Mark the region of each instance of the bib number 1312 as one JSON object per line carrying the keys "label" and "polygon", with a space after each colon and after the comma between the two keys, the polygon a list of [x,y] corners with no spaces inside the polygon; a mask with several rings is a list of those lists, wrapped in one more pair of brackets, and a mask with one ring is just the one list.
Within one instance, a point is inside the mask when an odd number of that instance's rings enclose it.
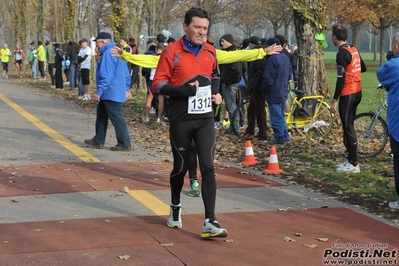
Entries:
{"label": "bib number 1312", "polygon": [[189,97],[188,106],[188,113],[191,114],[200,114],[207,113],[212,111],[212,106],[211,102],[212,98],[211,90],[211,86],[209,85],[210,86],[199,87],[195,96],[193,96]]}

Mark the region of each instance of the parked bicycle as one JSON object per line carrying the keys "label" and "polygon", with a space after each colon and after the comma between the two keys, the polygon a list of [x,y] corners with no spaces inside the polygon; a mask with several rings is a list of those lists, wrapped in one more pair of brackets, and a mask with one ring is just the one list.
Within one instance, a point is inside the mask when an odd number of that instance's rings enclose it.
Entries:
{"label": "parked bicycle", "polygon": [[[295,89],[291,91],[294,95],[290,109],[290,111],[286,113],[286,121],[288,130],[294,130],[303,136],[309,136],[317,138],[324,138],[332,131],[333,123],[333,115],[330,110],[330,106],[325,100],[324,96],[320,95],[306,95],[306,91]],[[249,102],[250,101],[244,101],[237,109],[234,114],[234,117],[239,116],[240,131],[235,133],[238,135],[243,135],[247,125],[247,115],[246,108]]]}
{"label": "parked bicycle", "polygon": [[388,129],[387,124],[381,114],[383,110],[386,110],[388,105],[386,89],[380,85],[376,88],[380,90],[379,96],[384,95],[381,105],[376,109],[378,110],[357,114],[354,123],[355,131],[357,135],[357,142],[358,156],[364,158],[372,157],[377,155],[381,153],[384,149],[389,139],[388,134]]}

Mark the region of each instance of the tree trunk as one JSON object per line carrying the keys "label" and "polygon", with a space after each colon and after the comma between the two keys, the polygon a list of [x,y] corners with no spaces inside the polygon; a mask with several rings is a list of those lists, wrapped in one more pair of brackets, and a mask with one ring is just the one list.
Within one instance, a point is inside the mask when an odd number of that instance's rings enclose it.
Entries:
{"label": "tree trunk", "polygon": [[378,40],[377,35],[379,34],[375,34],[373,33],[374,44],[373,47],[373,54],[374,52],[373,62],[376,62],[377,60],[377,55],[378,51],[377,50],[377,38]]}
{"label": "tree trunk", "polygon": [[126,15],[126,7],[122,0],[116,0],[118,1],[113,1],[111,2],[112,10],[111,18],[112,22],[112,27],[114,34],[114,39],[117,44],[120,40],[120,38],[126,35],[125,32],[124,24]]}
{"label": "tree trunk", "polygon": [[298,1],[291,1],[294,11],[294,20],[296,36],[299,52],[299,65],[298,88],[306,91],[308,95],[322,95],[330,99],[330,90],[326,74],[326,71],[324,63],[322,59],[323,51],[323,45],[321,41],[315,41],[315,34],[323,34],[327,27],[327,7],[325,1],[300,0]]}

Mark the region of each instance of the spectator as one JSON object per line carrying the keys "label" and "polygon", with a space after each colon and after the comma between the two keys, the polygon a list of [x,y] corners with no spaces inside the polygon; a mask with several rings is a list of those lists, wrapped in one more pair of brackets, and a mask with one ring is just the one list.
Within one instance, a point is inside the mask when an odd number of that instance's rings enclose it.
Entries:
{"label": "spectator", "polygon": [[[149,117],[150,113],[150,109],[152,106],[152,101],[154,97],[157,93],[153,91],[152,86],[152,82],[156,71],[155,67],[154,69],[150,69],[150,73],[148,77],[147,92],[146,104],[145,107],[144,116],[141,120],[146,123],[150,121]],[[156,122],[161,122],[161,118],[163,113],[164,105],[164,95],[157,95],[158,102],[157,103],[157,107],[158,109]],[[165,48],[165,47],[162,43],[158,43],[156,46],[155,56],[159,56]]]}
{"label": "spectator", "polygon": [[[289,81],[291,77],[291,64],[289,58],[282,53],[271,55],[266,55],[266,64],[261,87],[265,101],[267,101],[269,110],[271,126],[274,134],[274,142],[273,140],[270,145],[283,144],[290,140],[285,119],[285,105],[287,98]],[[267,42],[268,47],[274,44],[280,45],[280,41],[276,38],[270,38]]]}
{"label": "spectator", "polygon": [[31,67],[32,73],[32,78],[35,79],[37,78],[38,70],[38,66],[37,51],[35,47],[35,43],[33,42],[32,41],[29,45],[30,51],[29,49],[28,55],[28,59]]}
{"label": "spectator", "polygon": [[[225,102],[226,108],[229,114],[229,119],[231,123],[227,131],[228,135],[235,135],[235,132],[239,132],[239,119],[237,115],[236,120],[237,121],[233,121],[233,116],[236,109],[237,109],[236,96],[238,89],[238,82],[240,82],[243,73],[242,70],[242,62],[229,63],[231,64],[220,65],[220,81],[222,86],[222,90],[223,98]],[[234,37],[230,34],[226,34],[221,37],[220,42],[223,49],[227,51],[232,51],[236,50],[236,46],[234,44]]]}
{"label": "spectator", "polygon": [[55,84],[56,90],[62,90],[63,88],[62,67],[62,63],[64,59],[64,57],[62,49],[60,48],[60,44],[56,43],[54,44],[55,50]]}
{"label": "spectator", "polygon": [[91,139],[86,139],[84,142],[91,147],[102,149],[104,145],[108,126],[108,120],[110,120],[115,129],[117,144],[116,146],[111,147],[111,151],[129,151],[131,148],[131,143],[122,107],[125,101],[131,99],[130,86],[130,75],[126,63],[119,59],[111,55],[111,48],[117,45],[112,40],[111,34],[104,32],[100,32],[97,36],[95,40],[99,49],[101,56],[97,63],[96,76],[97,87],[95,96],[93,94],[93,100],[98,102],[95,129],[95,136]]}
{"label": "spectator", "polygon": [[299,60],[298,53],[298,47],[296,43],[295,42],[292,46],[292,51],[291,60],[292,70],[293,76],[294,88],[297,88],[298,84],[298,66],[299,68],[298,61]]}
{"label": "spectator", "polygon": [[45,64],[45,50],[43,46],[42,41],[38,41],[37,53],[38,65],[39,73],[40,71],[41,80],[44,80],[45,78],[44,66]]}
{"label": "spectator", "polygon": [[[135,83],[136,88],[139,88],[140,86],[140,78],[139,73],[140,67],[137,65],[131,63],[130,73],[131,79],[131,88]],[[139,54],[139,52],[135,43],[135,39],[133,38],[129,38],[129,45],[131,48],[131,53],[134,54]]]}
{"label": "spectator", "polygon": [[242,43],[242,48],[240,48],[244,50],[245,49],[251,49],[249,48],[250,40],[251,39],[244,39]]}
{"label": "spectator", "polygon": [[[64,56],[63,66],[65,77],[66,82],[64,83],[69,84],[70,82],[70,72],[69,72],[70,60],[68,56],[67,57],[67,52],[69,45],[70,41],[71,42],[69,38],[67,38],[64,43],[62,47],[61,48],[63,52]],[[69,63],[67,63],[68,61]]]}
{"label": "spectator", "polygon": [[336,171],[341,172],[351,172],[356,173],[360,172],[360,169],[357,158],[357,139],[354,127],[354,121],[358,104],[361,102],[362,94],[361,77],[361,73],[366,71],[367,69],[357,49],[354,47],[347,44],[348,31],[344,26],[336,24],[332,28],[332,39],[335,46],[340,47],[336,57],[337,75],[336,73],[337,78],[335,90],[330,109],[334,114],[337,110],[337,102],[339,98],[339,104],[338,109],[343,129],[343,141],[348,154],[348,155],[344,163],[337,165]]}
{"label": "spectator", "polygon": [[48,70],[51,81],[51,87],[54,88],[55,88],[55,78],[54,74],[55,62],[55,51],[53,45],[48,41],[45,42],[46,47],[45,50],[48,67]]}
{"label": "spectator", "polygon": [[275,38],[276,38],[280,41],[282,48],[283,46],[283,51],[286,56],[291,60],[291,53],[288,42],[287,41],[285,37],[281,35],[277,34],[276,36],[275,34]]}
{"label": "spectator", "polygon": [[[399,196],[399,115],[398,117],[399,109],[399,58],[397,57],[399,53],[399,32],[394,34],[391,42],[392,52],[386,57],[390,60],[376,70],[377,77],[382,86],[388,90],[388,98],[387,119],[388,129],[390,136],[390,143],[393,155],[393,163],[395,183],[395,189],[398,196]],[[399,209],[399,200],[389,203],[389,207],[393,209]]]}
{"label": "spectator", "polygon": [[[250,93],[250,99],[249,104],[247,110],[248,126],[245,133],[246,135],[246,139],[252,139],[255,134],[255,122],[257,123],[259,131],[258,134],[258,141],[267,141],[267,135],[266,130],[267,128],[266,121],[265,100],[264,100],[261,88],[262,83],[262,79],[265,69],[266,59],[262,58],[248,63],[248,76],[247,89]],[[259,37],[255,36],[251,36],[249,40],[249,49],[261,49],[261,43]]]}
{"label": "spectator", "polygon": [[82,81],[83,89],[84,93],[82,99],[83,100],[91,100],[90,79],[91,55],[92,57],[91,49],[88,45],[88,39],[84,38],[80,40],[81,46],[81,48],[77,57],[77,60],[80,65],[80,74]]}
{"label": "spectator", "polygon": [[78,44],[72,40],[70,40],[68,44],[65,56],[66,60],[70,59],[69,60],[70,62],[69,69],[69,90],[72,91],[76,88],[78,84],[76,78],[76,67],[78,64],[77,59],[77,55],[76,50],[77,52],[77,47],[76,47]]}

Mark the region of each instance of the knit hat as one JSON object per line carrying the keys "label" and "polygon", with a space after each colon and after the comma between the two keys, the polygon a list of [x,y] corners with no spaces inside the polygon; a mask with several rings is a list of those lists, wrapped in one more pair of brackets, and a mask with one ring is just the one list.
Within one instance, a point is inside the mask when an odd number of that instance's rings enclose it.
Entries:
{"label": "knit hat", "polygon": [[274,44],[281,45],[280,41],[278,40],[280,39],[275,38],[272,38],[268,39],[268,40],[266,44],[268,46],[270,46]]}
{"label": "knit hat", "polygon": [[222,36],[221,39],[223,39],[231,44],[234,44],[234,37],[230,34],[226,34]]}
{"label": "knit hat", "polygon": [[248,46],[250,42],[250,40],[248,39],[244,39],[242,43],[242,49],[246,49]]}
{"label": "knit hat", "polygon": [[261,45],[262,47],[266,47],[267,45],[267,38],[262,38],[260,39]]}
{"label": "knit hat", "polygon": [[47,39],[45,43],[46,46],[50,44],[50,43]]}
{"label": "knit hat", "polygon": [[35,42],[33,41],[28,45],[35,45]]}

